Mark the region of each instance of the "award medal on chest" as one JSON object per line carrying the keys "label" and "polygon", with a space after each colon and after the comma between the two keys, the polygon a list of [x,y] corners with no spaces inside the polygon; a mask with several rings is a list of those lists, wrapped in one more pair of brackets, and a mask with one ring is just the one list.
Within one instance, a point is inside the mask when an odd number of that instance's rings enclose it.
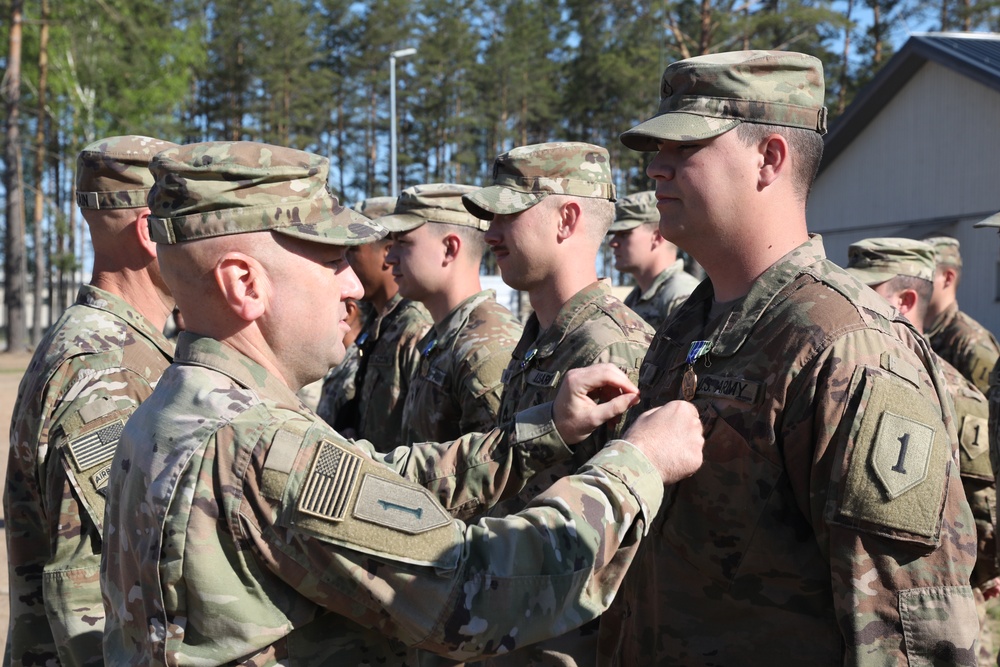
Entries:
{"label": "award medal on chest", "polygon": [[694,369],[694,365],[699,358],[708,354],[711,347],[711,341],[693,341],[686,358],[687,367],[682,377],[681,384],[681,395],[683,399],[690,402],[695,398],[698,379]]}

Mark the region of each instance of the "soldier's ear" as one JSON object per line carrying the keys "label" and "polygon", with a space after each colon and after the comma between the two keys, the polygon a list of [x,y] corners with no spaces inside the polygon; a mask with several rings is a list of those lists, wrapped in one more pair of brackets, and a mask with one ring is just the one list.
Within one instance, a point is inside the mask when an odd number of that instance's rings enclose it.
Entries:
{"label": "soldier's ear", "polygon": [[213,272],[215,280],[225,300],[232,312],[245,321],[250,322],[257,320],[266,312],[270,293],[270,285],[263,267],[256,259],[239,252],[229,252],[222,256],[217,263]]}
{"label": "soldier's ear", "polygon": [[157,244],[151,240],[148,223],[148,217],[150,213],[150,209],[146,208],[136,209],[135,229],[135,233],[138,244],[151,260],[157,258]]}
{"label": "soldier's ear", "polygon": [[758,189],[762,189],[774,183],[783,175],[787,180],[791,175],[790,166],[791,168],[789,149],[787,141],[782,135],[775,133],[763,138],[759,144],[760,156],[760,165],[758,177]]}
{"label": "soldier's ear", "polygon": [[578,229],[581,222],[582,215],[582,211],[578,202],[572,200],[568,200],[561,204],[557,209],[559,214],[557,232],[557,238],[559,242],[569,239]]}
{"label": "soldier's ear", "polygon": [[444,264],[449,264],[458,258],[462,244],[461,238],[456,234],[447,234],[440,240],[444,247]]}

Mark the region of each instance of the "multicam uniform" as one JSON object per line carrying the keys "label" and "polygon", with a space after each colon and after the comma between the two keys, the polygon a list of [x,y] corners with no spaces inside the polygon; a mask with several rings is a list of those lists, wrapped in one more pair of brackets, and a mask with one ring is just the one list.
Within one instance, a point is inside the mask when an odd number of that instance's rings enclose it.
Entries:
{"label": "multicam uniform", "polygon": [[117,538],[105,551],[101,572],[108,612],[105,652],[109,665],[220,664],[277,664],[312,665],[413,664],[416,646],[460,658],[507,650],[592,619],[607,604],[662,498],[661,478],[641,452],[622,440],[611,444],[575,476],[561,481],[520,516],[466,526],[443,510],[489,501],[496,489],[556,457],[569,454],[564,445],[549,449],[533,446],[533,438],[553,436],[550,405],[520,417],[510,439],[498,431],[444,446],[424,445],[379,455],[369,443],[346,441],[313,414],[303,411],[293,393],[262,367],[220,342],[184,333],[178,341],[177,359],[127,425],[113,469],[107,510],[108,531]]}
{"label": "multicam uniform", "polygon": [[667,500],[610,610],[601,617],[601,664],[708,664],[772,665],[791,659],[798,664],[932,664],[934,656],[951,664],[973,665],[978,624],[970,581],[976,548],[973,518],[960,486],[952,410],[942,410],[944,387],[926,343],[882,299],[826,260],[821,240],[815,236],[767,269],[740,302],[714,313],[711,282],[704,282],[653,341],[640,374],[641,410],[689,394],[706,422],[705,464],[694,476],[671,487]]}
{"label": "multicam uniform", "polygon": [[[344,360],[329,371],[323,380],[321,394],[316,411],[319,416],[340,432],[348,429],[352,434],[356,429],[357,416],[356,393],[356,378],[360,365],[360,349],[355,343],[347,347]],[[349,416],[346,412],[353,412]]]}
{"label": "multicam uniform", "polygon": [[993,509],[996,503],[996,484],[990,461],[988,435],[989,404],[985,396],[952,365],[937,356],[957,420],[961,480],[975,520],[978,543],[977,561],[970,580],[975,592],[980,624],[979,665],[996,665],[994,639],[986,620],[986,603],[979,587],[1000,575],[997,563],[995,515]]}
{"label": "multicam uniform", "polygon": [[649,289],[644,292],[637,286],[625,297],[624,303],[642,317],[654,329],[658,329],[663,322],[684,302],[699,283],[697,279],[684,271],[684,261],[678,258],[675,263],[658,275]]}
{"label": "multicam uniform", "polygon": [[358,435],[374,443],[383,452],[404,444],[402,422],[403,410],[411,379],[418,367],[420,359],[418,344],[421,338],[433,324],[432,318],[421,304],[396,294],[387,304],[386,314],[373,320],[356,341],[361,351],[361,363],[357,383],[360,389]]}
{"label": "multicam uniform", "polygon": [[6,492],[4,496],[11,609],[5,665],[101,664],[104,617],[98,575],[108,470],[125,420],[148,395],[170,361],[173,347],[157,328],[121,298],[92,286],[83,286],[74,305],[67,309],[41,342],[21,382],[11,424]]}
{"label": "multicam uniform", "polygon": [[412,377],[403,412],[405,444],[420,442],[440,442],[457,438],[466,433],[489,431],[495,426],[500,403],[501,375],[509,360],[522,328],[510,311],[497,303],[493,290],[478,292],[461,303],[423,337],[417,347],[420,353],[420,363],[416,374]]}
{"label": "multicam uniform", "polygon": [[[552,324],[542,332],[535,314],[530,317],[503,377],[504,387],[499,422],[502,428],[508,427],[518,412],[554,399],[563,376],[570,369],[606,362],[615,364],[634,382],[638,382],[638,371],[653,333],[649,326],[613,296],[607,282],[600,281],[583,289],[563,305]],[[574,471],[607,442],[621,432],[621,421],[602,426],[587,439],[575,446],[573,456],[533,476],[518,496],[498,503],[490,512],[491,516],[503,516],[520,511],[531,499]],[[595,653],[596,627],[587,626],[565,636],[530,647],[492,661],[495,665],[541,665],[545,664],[582,665],[592,664]]]}
{"label": "multicam uniform", "polygon": [[925,333],[934,351],[958,370],[984,393],[989,391],[990,373],[1000,357],[1000,345],[992,334],[980,324],[966,314],[960,311],[957,303],[953,303],[939,315]]}

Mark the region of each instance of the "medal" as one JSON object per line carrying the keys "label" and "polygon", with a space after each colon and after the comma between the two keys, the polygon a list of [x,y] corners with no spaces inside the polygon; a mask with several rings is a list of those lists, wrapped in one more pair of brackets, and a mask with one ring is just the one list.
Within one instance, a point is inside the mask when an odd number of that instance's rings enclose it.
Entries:
{"label": "medal", "polygon": [[686,360],[687,367],[682,377],[681,386],[681,395],[683,399],[689,402],[693,400],[696,394],[697,384],[698,379],[694,369],[694,365],[698,359],[707,354],[711,347],[711,341],[692,341]]}

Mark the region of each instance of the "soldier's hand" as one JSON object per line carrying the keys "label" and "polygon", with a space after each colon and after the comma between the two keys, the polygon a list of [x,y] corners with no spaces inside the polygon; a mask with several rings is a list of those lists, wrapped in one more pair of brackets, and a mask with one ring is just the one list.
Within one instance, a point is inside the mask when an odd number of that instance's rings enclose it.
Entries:
{"label": "soldier's hand", "polygon": [[980,586],[981,591],[985,600],[989,600],[1000,596],[1000,578],[994,578]]}
{"label": "soldier's hand", "polygon": [[704,441],[703,426],[696,407],[687,401],[672,401],[663,406],[652,409],[640,415],[622,437],[640,449],[660,472],[665,484],[672,484],[694,474],[702,463]]}
{"label": "soldier's hand", "polygon": [[585,439],[597,428],[608,420],[620,415],[638,400],[638,390],[625,373],[612,364],[597,364],[568,371],[560,386],[553,408],[554,421],[559,434],[567,444],[575,444]]}

